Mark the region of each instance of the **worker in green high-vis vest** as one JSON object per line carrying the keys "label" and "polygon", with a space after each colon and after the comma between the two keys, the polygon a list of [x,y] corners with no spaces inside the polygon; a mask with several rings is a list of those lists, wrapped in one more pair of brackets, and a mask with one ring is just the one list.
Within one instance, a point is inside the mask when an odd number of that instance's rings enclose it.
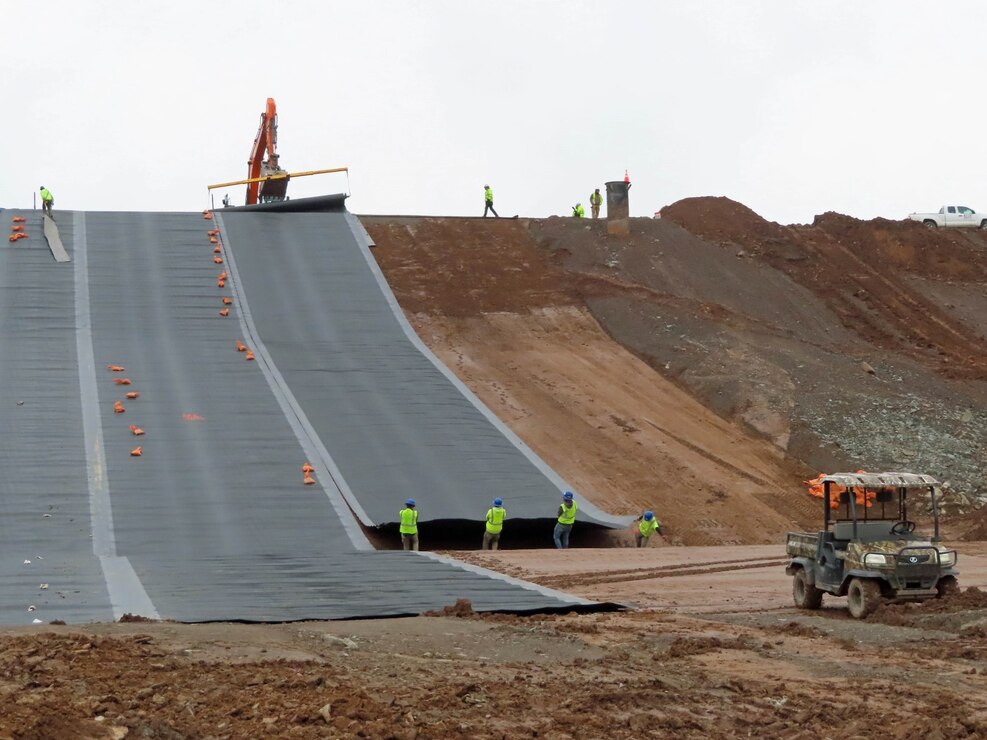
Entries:
{"label": "worker in green high-vis vest", "polygon": [[499,540],[503,527],[503,523],[506,518],[506,511],[503,506],[503,500],[498,497],[493,500],[492,507],[487,511],[485,521],[485,530],[482,542],[482,550],[497,550],[499,546]]}
{"label": "worker in green high-vis vest", "polygon": [[493,213],[494,217],[499,217],[499,216],[494,208],[494,198],[492,189],[488,184],[484,184],[484,193],[485,209],[484,207],[483,217],[486,217],[488,210]]}
{"label": "worker in green high-vis vest", "polygon": [[44,186],[40,186],[40,192],[43,208],[43,213],[53,218],[53,207],[54,199],[51,191]]}
{"label": "worker in green high-vis vest", "polygon": [[419,551],[419,546],[418,529],[417,525],[418,519],[418,513],[414,499],[408,499],[404,508],[399,512],[400,522],[399,528],[401,536],[403,549],[408,550]]}
{"label": "worker in green high-vis vest", "polygon": [[571,491],[564,491],[562,498],[562,503],[559,505],[557,522],[554,529],[553,536],[554,542],[557,549],[568,549],[570,536],[578,508]]}

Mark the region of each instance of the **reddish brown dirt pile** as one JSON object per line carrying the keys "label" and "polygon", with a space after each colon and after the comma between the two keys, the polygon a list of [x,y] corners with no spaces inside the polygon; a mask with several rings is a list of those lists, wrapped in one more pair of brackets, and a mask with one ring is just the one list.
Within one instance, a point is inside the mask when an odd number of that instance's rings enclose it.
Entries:
{"label": "reddish brown dirt pile", "polygon": [[[113,637],[72,632],[8,635],[0,639],[0,737],[46,740],[129,738],[186,739],[367,737],[411,740],[428,737],[486,739],[671,736],[689,738],[862,736],[884,738],[955,738],[987,734],[981,674],[970,671],[968,654],[945,655],[939,642],[937,658],[917,656],[914,636],[902,635],[903,653],[862,642],[851,653],[832,637],[791,636],[755,626],[739,627],[645,613],[534,618],[510,623],[457,619],[379,620],[336,625],[351,637],[332,636],[323,625],[248,626],[244,625],[103,625],[88,630],[118,633]],[[835,626],[859,627],[852,619]],[[834,686],[852,686],[852,691],[833,691]]]}
{"label": "reddish brown dirt pile", "polygon": [[784,227],[768,222],[746,207],[725,198],[687,198],[662,210],[663,216],[708,239],[742,248],[788,275],[820,297],[839,316],[844,326],[869,342],[929,364],[948,377],[987,379],[987,347],[980,332],[955,319],[936,302],[895,277],[898,270],[934,280],[984,281],[987,277],[987,263],[984,259],[985,244],[979,237],[948,230],[931,231],[917,222],[863,221],[831,212],[817,217],[813,225]]}

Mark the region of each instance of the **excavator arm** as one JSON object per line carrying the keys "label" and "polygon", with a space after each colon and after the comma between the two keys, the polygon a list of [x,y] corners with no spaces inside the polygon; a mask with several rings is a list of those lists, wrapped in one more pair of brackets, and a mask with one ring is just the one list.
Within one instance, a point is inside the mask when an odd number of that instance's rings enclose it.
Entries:
{"label": "excavator arm", "polygon": [[[267,98],[265,111],[261,115],[258,131],[253,143],[248,161],[248,179],[253,180],[279,171],[277,148],[277,118],[276,105],[273,98]],[[262,182],[248,182],[246,204],[251,205],[258,203]],[[282,198],[287,185],[285,181],[282,189]],[[265,162],[265,153],[267,157]]]}

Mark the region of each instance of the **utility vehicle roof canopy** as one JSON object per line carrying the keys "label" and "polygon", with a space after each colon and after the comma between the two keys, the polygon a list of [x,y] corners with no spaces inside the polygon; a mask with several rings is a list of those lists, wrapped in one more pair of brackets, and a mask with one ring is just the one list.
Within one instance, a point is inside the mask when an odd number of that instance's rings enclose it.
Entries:
{"label": "utility vehicle roof canopy", "polygon": [[886,472],[882,473],[840,473],[830,474],[815,482],[819,484],[830,482],[846,488],[857,487],[872,488],[885,487],[908,488],[925,488],[942,485],[937,479],[927,475],[902,472]]}

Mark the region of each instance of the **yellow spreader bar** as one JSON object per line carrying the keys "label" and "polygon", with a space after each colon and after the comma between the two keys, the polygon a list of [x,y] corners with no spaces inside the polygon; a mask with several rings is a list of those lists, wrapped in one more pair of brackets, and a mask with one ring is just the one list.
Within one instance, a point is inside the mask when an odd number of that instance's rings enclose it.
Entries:
{"label": "yellow spreader bar", "polygon": [[348,167],[340,167],[336,168],[289,173],[284,173],[255,178],[246,179],[216,184],[206,186],[208,190],[258,182],[316,175],[340,172],[348,172]]}

